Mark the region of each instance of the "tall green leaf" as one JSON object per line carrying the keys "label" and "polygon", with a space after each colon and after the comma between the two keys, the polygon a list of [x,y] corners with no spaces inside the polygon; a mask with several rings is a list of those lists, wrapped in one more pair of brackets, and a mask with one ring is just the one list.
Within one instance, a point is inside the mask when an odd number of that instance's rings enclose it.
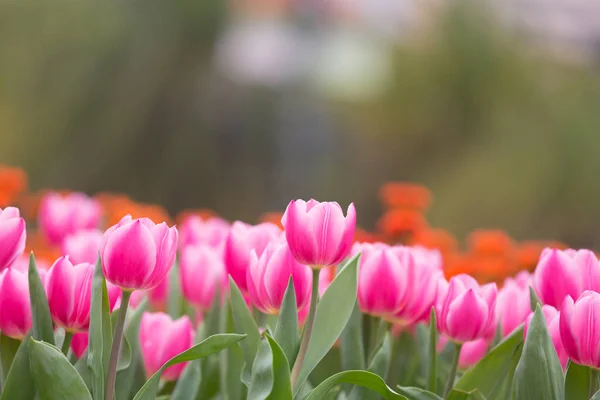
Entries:
{"label": "tall green leaf", "polygon": [[231,304],[236,332],[242,334],[247,334],[246,338],[241,344],[246,364],[242,373],[242,381],[248,386],[250,382],[251,370],[259,346],[260,338],[258,327],[239,289],[234,280],[229,277],[230,287]]}
{"label": "tall green leaf", "polygon": [[88,358],[87,362],[89,367],[92,387],[92,392],[94,399],[103,399],[105,395],[105,388],[112,341],[112,330],[107,289],[105,280],[102,271],[102,266],[100,256],[98,256],[94,271],[92,286],[89,333],[88,340]]}
{"label": "tall green leaf", "polygon": [[52,320],[49,309],[47,297],[38,272],[33,252],[30,255],[28,274],[32,319],[32,337],[37,340],[41,340],[54,345],[54,332]]}
{"label": "tall green leaf", "polygon": [[486,400],[485,396],[480,392],[476,389],[469,392],[462,391],[454,389],[448,394],[447,400]]}
{"label": "tall green leaf", "polygon": [[11,366],[14,358],[21,344],[21,341],[9,337],[1,333],[0,338],[0,356],[1,360],[2,372],[1,381],[3,386]]}
{"label": "tall green leaf", "polygon": [[408,400],[443,400],[437,394],[430,392],[420,388],[414,387],[398,387],[397,390],[400,394],[404,395]]}
{"label": "tall green leaf", "polygon": [[269,343],[273,357],[273,369],[274,381],[271,396],[271,400],[292,400],[292,390],[290,378],[290,366],[283,350],[276,341],[270,335],[265,335]]}
{"label": "tall green leaf", "polygon": [[340,338],[341,356],[342,370],[360,370],[365,369],[365,352],[362,331],[362,314],[357,303],[356,300],[349,320],[344,329]]}
{"label": "tall green leaf", "polygon": [[329,351],[344,329],[351,315],[356,301],[357,289],[358,265],[361,254],[357,254],[341,270],[330,285],[317,306],[313,329],[304,361],[300,370],[296,387],[296,394],[311,372]]}
{"label": "tall green leaf", "polygon": [[437,357],[438,359],[437,350],[438,337],[437,332],[437,323],[436,314],[433,306],[430,313],[429,340],[429,366],[428,364],[429,370],[428,390],[432,392],[436,392],[437,380]]}
{"label": "tall green leaf", "polygon": [[30,339],[29,346],[30,370],[41,400],[58,400],[62,399],[93,400],[85,384],[73,366],[60,350],[50,344],[32,339]]}
{"label": "tall green leaf", "polygon": [[[369,371],[380,376],[385,380],[389,371],[392,353],[392,342],[390,333],[386,332],[381,343],[376,350],[368,368]],[[348,399],[353,400],[366,400],[370,399],[374,400],[378,400],[379,396],[377,393],[360,386],[355,386],[349,394]]]}
{"label": "tall green leaf", "polygon": [[289,363],[293,365],[299,348],[300,340],[298,326],[298,317],[295,292],[292,277],[290,276],[282,303],[280,312],[275,330],[274,338],[284,351]]}
{"label": "tall green leaf", "polygon": [[210,337],[198,344],[174,357],[167,362],[143,385],[134,398],[134,400],[154,400],[156,396],[160,380],[160,376],[163,371],[170,366],[184,362],[199,359],[218,352],[235,344],[246,337],[245,335],[231,334],[218,334]]}
{"label": "tall green leaf", "polygon": [[565,383],[565,391],[564,398],[570,400],[588,400],[590,383],[592,378],[592,372],[589,367],[570,362],[567,368]]}
{"label": "tall green leaf", "polygon": [[347,383],[361,386],[373,390],[387,400],[408,400],[405,396],[401,395],[390,388],[380,376],[367,371],[343,371],[332,376],[327,379],[310,392],[308,396],[303,399],[306,400],[320,400],[324,398],[331,389],[340,384]]}
{"label": "tall green leaf", "polygon": [[182,316],[184,308],[184,303],[180,286],[179,277],[179,267],[177,261],[171,269],[169,273],[164,279],[168,279],[169,291],[167,309],[168,314],[174,319],[176,319]]}
{"label": "tall green leaf", "polygon": [[538,304],[529,328],[521,357],[516,369],[513,387],[513,400],[564,400],[564,375],[557,354],[547,330],[545,319],[540,306]]}
{"label": "tall green leaf", "polygon": [[529,289],[530,299],[530,306],[532,311],[535,311],[537,306],[539,305],[541,306],[542,304],[534,290],[530,285]]}
{"label": "tall green leaf", "polygon": [[515,370],[523,348],[523,326],[516,330],[473,367],[465,372],[463,376],[456,382],[454,389],[468,393],[476,389],[489,400],[506,400],[507,396],[510,398],[510,393],[506,393],[506,388],[511,388]]}
{"label": "tall green leaf", "polygon": [[200,360],[195,360],[188,363],[179,379],[178,379],[170,400],[186,400],[195,399],[198,392],[201,378],[201,367]]}
{"label": "tall green leaf", "polygon": [[257,400],[265,400],[270,397],[274,382],[273,363],[273,354],[268,339],[264,338],[260,343],[252,368],[251,382],[248,388],[248,399]]}
{"label": "tall green leaf", "polygon": [[0,400],[33,400],[36,395],[35,385],[30,373],[29,352],[29,342],[31,335],[31,330],[19,347],[13,361],[2,389]]}

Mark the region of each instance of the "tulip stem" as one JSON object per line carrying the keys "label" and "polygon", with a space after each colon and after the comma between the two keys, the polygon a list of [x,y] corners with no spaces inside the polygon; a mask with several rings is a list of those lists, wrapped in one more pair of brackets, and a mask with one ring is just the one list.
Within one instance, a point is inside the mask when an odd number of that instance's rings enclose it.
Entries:
{"label": "tulip stem", "polygon": [[115,388],[117,369],[117,365],[120,353],[123,335],[123,330],[130,298],[132,292],[123,290],[122,294],[121,305],[118,312],[117,322],[115,327],[112,344],[108,369],[106,393],[106,400],[114,400]]}
{"label": "tulip stem", "polygon": [[368,355],[367,364],[371,362],[377,350],[380,343],[385,335],[385,333],[389,327],[389,323],[384,319],[371,316],[371,333],[369,351]]}
{"label": "tulip stem", "polygon": [[312,269],[312,287],[310,309],[305,323],[301,342],[298,354],[291,373],[291,384],[293,389],[295,389],[301,368],[305,357],[313,327],[317,304],[319,299],[319,279],[320,269]]}
{"label": "tulip stem", "polygon": [[589,394],[588,398],[592,398],[598,389],[598,385],[599,371],[594,368],[590,368],[591,375],[590,380]]}
{"label": "tulip stem", "polygon": [[73,333],[68,331],[65,331],[65,335],[63,343],[61,349],[62,353],[66,356],[67,355],[70,348],[71,340],[72,342]]}
{"label": "tulip stem", "polygon": [[445,389],[443,398],[446,399],[449,393],[453,387],[455,379],[461,351],[462,347],[462,343],[455,343],[455,350],[453,360],[451,366],[451,370],[449,374]]}

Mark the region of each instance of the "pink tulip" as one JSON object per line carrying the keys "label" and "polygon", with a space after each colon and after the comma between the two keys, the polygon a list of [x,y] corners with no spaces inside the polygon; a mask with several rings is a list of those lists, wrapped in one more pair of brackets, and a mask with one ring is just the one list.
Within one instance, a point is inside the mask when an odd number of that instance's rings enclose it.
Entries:
{"label": "pink tulip", "polygon": [[292,253],[298,262],[316,268],[336,265],[343,261],[351,251],[356,223],[356,212],[353,204],[349,205],[346,218],[342,209],[337,202],[319,202],[311,198],[307,203],[303,200],[290,201],[281,221],[285,228],[285,234]]}
{"label": "pink tulip", "polygon": [[[129,300],[129,306],[133,308],[136,308],[146,297],[146,291],[140,290],[136,290],[132,292],[132,293]],[[120,307],[120,301],[117,307],[117,308]]]}
{"label": "pink tulip", "polygon": [[[461,369],[466,369],[476,364],[486,355],[490,345],[490,339],[483,338],[472,341],[466,342],[462,345],[458,366]],[[438,352],[442,351],[450,340],[446,336],[441,336],[436,347]]]}
{"label": "pink tulip", "polygon": [[542,253],[533,277],[533,286],[541,302],[559,308],[567,295],[577,299],[584,290],[600,291],[600,264],[595,254],[589,250],[570,250],[545,249]]}
{"label": "pink tulip", "polygon": [[158,285],[153,288],[146,291],[146,295],[151,309],[155,311],[165,311],[166,309],[169,292],[170,285],[169,276],[167,275]]}
{"label": "pink tulip", "polygon": [[311,269],[305,265],[298,263],[294,258],[286,242],[282,241],[270,243],[259,258],[253,250],[251,254],[247,275],[248,293],[253,304],[262,312],[268,314],[277,314],[281,306],[290,276],[292,277],[296,296],[296,305],[299,310],[303,309],[309,301],[312,284],[312,276]]}
{"label": "pink tulip", "polygon": [[[563,370],[566,369],[567,362],[569,358],[564,348],[561,337],[560,330],[560,312],[553,307],[548,305],[542,306],[542,311],[545,318],[549,335],[550,336],[557,354]],[[532,311],[525,321],[524,330],[524,337],[526,338],[529,327],[534,314]]]}
{"label": "pink tulip", "polygon": [[206,311],[211,308],[217,292],[222,295],[225,290],[227,282],[226,277],[225,266],[221,256],[217,250],[207,245],[192,245],[184,248],[181,254],[180,261],[180,282],[183,295],[187,301],[198,309]]}
{"label": "pink tulip", "polygon": [[267,246],[272,240],[278,239],[281,235],[281,230],[276,225],[269,223],[263,223],[253,226],[244,223],[236,220],[233,224],[226,240],[225,249],[225,264],[227,272],[243,292],[247,291],[246,276],[251,250],[254,250],[259,257]]}
{"label": "pink tulip", "polygon": [[[11,268],[18,269],[26,274],[28,273],[30,258],[28,255],[23,255],[18,257],[11,266]],[[51,265],[45,261],[40,259],[36,259],[36,265],[39,274],[44,277]]]}
{"label": "pink tulip", "polygon": [[102,256],[103,272],[108,281],[128,291],[140,289],[152,289],[162,282],[174,263],[177,249],[178,233],[175,227],[169,228],[165,222],[157,224],[146,218],[132,220],[131,216],[127,215],[117,224],[107,230],[104,234],[100,247],[100,251]]}
{"label": "pink tulip", "polygon": [[180,246],[182,249],[190,245],[200,245],[198,244],[208,245],[214,247],[219,247],[224,244],[226,238],[229,232],[229,224],[224,220],[220,218],[210,218],[204,221],[200,216],[193,215],[185,219],[180,230],[181,237],[180,242]]}
{"label": "pink tulip", "polygon": [[9,267],[17,258],[23,254],[25,248],[26,236],[26,227],[24,219],[20,217],[19,209],[12,207],[8,207],[3,210],[0,207],[0,271]]}
{"label": "pink tulip", "polygon": [[97,200],[93,199],[82,193],[74,193],[63,196],[57,193],[49,193],[43,197],[40,204],[39,217],[39,225],[41,230],[51,244],[60,245],[65,237],[80,230],[91,229],[97,228],[100,222],[101,216],[101,207]]}
{"label": "pink tulip", "polygon": [[[191,347],[194,339],[194,333],[191,321],[186,315],[176,320],[172,320],[169,315],[162,313],[151,313],[145,312],[141,318],[139,337],[142,358],[147,377],[149,377],[159,370],[168,360]],[[180,363],[166,368],[162,374],[161,379],[168,381],[177,380],[183,371],[187,363]]]}
{"label": "pink tulip", "polygon": [[71,349],[77,358],[80,359],[85,353],[87,349],[89,337],[88,332],[77,332],[72,336],[72,340],[70,346]]}
{"label": "pink tulip", "polygon": [[410,252],[399,252],[382,243],[374,244],[356,244],[353,251],[361,251],[358,286],[358,302],[361,310],[365,313],[380,317],[390,316],[399,311],[407,302],[408,287],[414,282],[409,274],[414,271],[414,258]]}
{"label": "pink tulip", "polygon": [[68,255],[70,259],[74,263],[81,263],[85,262],[95,264],[97,260],[99,252],[100,244],[102,240],[103,234],[100,230],[92,229],[94,230],[81,230],[73,234],[66,236],[61,245],[61,250],[63,255]]}
{"label": "pink tulip", "polygon": [[600,368],[600,351],[598,351],[598,343],[600,343],[600,294],[592,291],[584,291],[575,303],[569,295],[565,298],[562,306],[560,312],[559,322],[560,326],[560,336],[566,352],[571,361],[579,364],[589,366],[596,369]]}
{"label": "pink tulip", "polygon": [[22,340],[32,326],[32,320],[29,293],[28,277],[26,273],[13,268],[9,268],[0,272],[0,331],[5,335],[17,339]]}
{"label": "pink tulip", "polygon": [[454,341],[462,343],[493,335],[495,320],[495,313],[497,290],[495,283],[480,286],[474,278],[465,274],[460,274],[451,278],[450,282],[444,293],[440,293],[440,298],[436,305],[436,312],[439,331]]}
{"label": "pink tulip", "polygon": [[[72,264],[66,255],[56,260],[47,275],[45,284],[50,312],[55,323],[70,332],[85,331],[89,328],[92,283],[94,266],[89,263]],[[109,299],[111,310],[121,293],[118,287],[107,283]]]}
{"label": "pink tulip", "polygon": [[529,286],[521,286],[517,280],[511,278],[507,278],[504,283],[503,287],[498,291],[497,307],[498,321],[500,325],[503,338],[507,336],[521,325],[527,318],[531,312]]}
{"label": "pink tulip", "polygon": [[[442,262],[440,253],[437,251],[429,250],[419,247],[411,247],[395,246],[391,249],[396,253],[407,272],[409,283],[406,290],[406,298],[403,306],[391,318],[394,322],[409,325],[428,321],[432,307],[436,300],[438,285],[438,281],[443,278]],[[410,262],[411,258],[415,262]]]}

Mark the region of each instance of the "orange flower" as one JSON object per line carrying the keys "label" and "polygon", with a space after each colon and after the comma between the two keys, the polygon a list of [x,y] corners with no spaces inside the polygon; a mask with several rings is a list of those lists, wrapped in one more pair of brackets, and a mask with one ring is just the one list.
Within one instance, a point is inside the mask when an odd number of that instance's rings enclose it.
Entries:
{"label": "orange flower", "polygon": [[468,242],[468,246],[472,252],[483,254],[506,255],[511,253],[514,249],[512,240],[504,231],[498,230],[476,230],[469,235]]}
{"label": "orange flower", "polygon": [[515,258],[518,268],[518,269],[532,271],[536,268],[540,255],[544,248],[548,247],[562,249],[566,249],[568,246],[558,242],[534,241],[525,241],[520,243],[516,251]]}
{"label": "orange flower", "polygon": [[390,182],[383,185],[380,190],[380,198],[385,206],[395,208],[410,208],[423,211],[429,207],[432,198],[431,193],[425,186],[413,183],[401,182]]}
{"label": "orange flower", "polygon": [[274,224],[278,226],[282,229],[284,229],[281,220],[283,216],[283,212],[268,212],[264,214],[259,218],[259,222],[268,222]]}
{"label": "orange flower", "polygon": [[425,229],[428,225],[422,213],[412,209],[390,209],[379,219],[378,224],[379,230],[389,237],[394,238],[402,238],[410,240],[418,231]]}
{"label": "orange flower", "polygon": [[413,244],[417,244],[432,249],[438,249],[440,252],[445,253],[454,252],[458,250],[458,241],[448,230],[437,228],[439,229],[423,229],[416,232],[413,238]]}
{"label": "orange flower", "polygon": [[12,205],[15,205],[21,194],[26,190],[28,182],[27,175],[23,169],[16,167],[12,167],[4,165],[0,165],[0,207],[4,207]]}
{"label": "orange flower", "polygon": [[61,252],[58,248],[51,245],[40,231],[29,231],[28,234],[25,252],[26,255],[33,251],[36,261],[41,265],[45,264],[52,265],[57,258],[61,256]]}
{"label": "orange flower", "polygon": [[105,225],[110,226],[117,224],[123,216],[130,214],[134,219],[137,218],[147,217],[157,223],[165,221],[171,225],[171,219],[167,211],[162,206],[155,204],[138,203],[126,196],[121,194],[102,193],[95,196],[103,206],[107,220]]}

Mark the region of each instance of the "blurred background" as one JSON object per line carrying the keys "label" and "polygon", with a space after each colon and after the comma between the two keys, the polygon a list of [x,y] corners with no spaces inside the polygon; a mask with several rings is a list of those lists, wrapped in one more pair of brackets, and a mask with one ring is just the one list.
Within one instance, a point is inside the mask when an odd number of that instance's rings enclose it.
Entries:
{"label": "blurred background", "polygon": [[32,0],[0,3],[0,163],[24,168],[32,190],[47,188],[123,193],[140,202],[164,205],[171,215],[188,208],[210,208],[229,220],[255,221],[264,211],[283,210],[292,197],[356,203],[360,225],[371,230],[382,214],[380,186],[387,181],[419,182],[430,189],[433,197],[426,219],[462,239],[475,228],[501,228],[517,239],[559,240],[573,246],[600,247],[600,156],[600,3],[593,0],[507,0],[500,2],[473,0],[233,0],[107,1]]}

